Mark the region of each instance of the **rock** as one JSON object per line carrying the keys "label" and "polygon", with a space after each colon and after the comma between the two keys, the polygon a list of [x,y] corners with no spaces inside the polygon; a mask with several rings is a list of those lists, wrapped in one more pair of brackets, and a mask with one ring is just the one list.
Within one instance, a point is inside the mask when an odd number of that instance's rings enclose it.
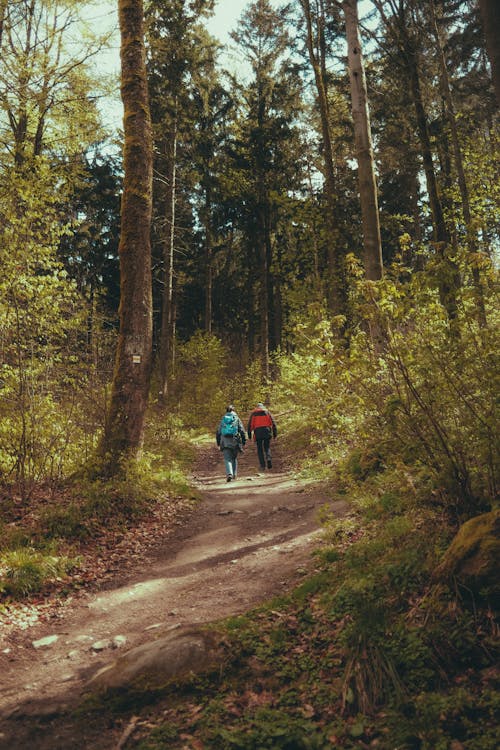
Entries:
{"label": "rock", "polygon": [[121,635],[118,635],[113,638],[112,643],[112,647],[116,649],[121,648],[125,645],[127,641],[126,637]]}
{"label": "rock", "polygon": [[463,524],[456,535],[435,572],[434,578],[438,580],[449,580],[454,579],[463,587],[475,596],[490,598],[493,600],[500,595],[500,510],[496,510],[475,517]]}
{"label": "rock", "polygon": [[105,639],[103,640],[97,641],[92,644],[91,649],[93,651],[98,652],[113,648],[113,641],[110,639]]}
{"label": "rock", "polygon": [[59,637],[58,635],[53,635],[51,636],[47,636],[38,640],[32,642],[33,647],[36,649],[43,648],[51,646],[58,641]]}
{"label": "rock", "polygon": [[200,674],[220,665],[224,658],[224,649],[218,633],[191,626],[186,626],[172,632],[165,636],[132,649],[96,673],[86,685],[89,690],[99,690],[139,688],[156,689],[164,686],[173,680],[193,674]]}

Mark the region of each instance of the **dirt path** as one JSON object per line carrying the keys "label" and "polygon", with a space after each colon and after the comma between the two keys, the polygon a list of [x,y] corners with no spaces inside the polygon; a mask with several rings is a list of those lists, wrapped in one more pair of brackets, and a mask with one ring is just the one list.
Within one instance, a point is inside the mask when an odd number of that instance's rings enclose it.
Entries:
{"label": "dirt path", "polygon": [[[186,525],[178,528],[162,543],[144,568],[94,594],[87,594],[55,624],[35,626],[15,641],[8,654],[1,653],[0,717],[12,719],[52,712],[54,707],[78,695],[91,674],[114,659],[118,652],[110,647],[117,636],[123,650],[136,646],[173,627],[186,624],[210,622],[226,616],[243,613],[254,605],[288,589],[299,579],[303,568],[311,564],[311,553],[319,528],[317,511],[328,499],[318,489],[304,487],[282,469],[278,443],[274,446],[275,458],[273,471],[257,474],[253,446],[240,460],[240,476],[236,482],[226,484],[220,453],[214,448],[203,450],[193,480],[203,498]],[[58,636],[51,646],[35,649],[32,642],[46,636]],[[4,748],[8,736],[0,725],[0,747]],[[332,508],[340,514],[345,510],[343,502]],[[94,648],[99,641],[103,651]]]}

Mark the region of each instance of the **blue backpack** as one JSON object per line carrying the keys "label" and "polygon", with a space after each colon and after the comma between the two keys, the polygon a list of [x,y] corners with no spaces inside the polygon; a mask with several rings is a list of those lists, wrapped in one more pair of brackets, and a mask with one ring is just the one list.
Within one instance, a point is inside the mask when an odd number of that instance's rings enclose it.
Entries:
{"label": "blue backpack", "polygon": [[221,434],[227,436],[235,436],[238,432],[238,418],[236,414],[232,413],[228,413],[223,416],[221,423]]}

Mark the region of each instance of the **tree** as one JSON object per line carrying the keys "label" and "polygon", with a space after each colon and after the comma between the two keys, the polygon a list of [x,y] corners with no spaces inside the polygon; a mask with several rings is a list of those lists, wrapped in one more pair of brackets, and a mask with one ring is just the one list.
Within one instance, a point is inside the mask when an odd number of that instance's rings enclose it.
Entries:
{"label": "tree", "polygon": [[471,266],[476,296],[476,302],[478,313],[478,318],[482,326],[486,325],[486,315],[481,281],[477,262],[478,244],[477,233],[472,224],[472,218],[471,205],[457,123],[457,119],[443,43],[434,0],[430,0],[431,24],[435,38],[440,72],[441,88],[445,105],[447,120],[451,136],[455,166],[461,200],[463,218],[466,230],[466,241],[468,249],[468,259]]}
{"label": "tree", "polygon": [[246,296],[250,310],[249,328],[251,336],[254,316],[259,322],[259,353],[264,374],[269,374],[269,352],[277,346],[274,334],[276,318],[280,313],[277,303],[277,286],[273,277],[276,259],[274,237],[278,211],[277,196],[296,187],[295,180],[291,179],[294,164],[301,163],[296,149],[296,122],[301,109],[299,97],[299,81],[290,58],[290,38],[285,25],[287,9],[274,10],[268,0],[258,0],[251,4],[241,18],[237,30],[232,35],[251,67],[251,81],[239,90],[243,103],[239,124],[237,157],[242,170],[244,189],[241,197],[245,213],[243,219],[247,253],[248,279]]}
{"label": "tree", "polygon": [[87,340],[88,350],[93,352],[97,364],[97,338],[93,335],[99,332],[99,313],[103,314],[110,325],[114,326],[117,319],[120,293],[119,286],[119,263],[118,250],[120,225],[121,161],[118,157],[97,150],[91,155],[82,156],[80,171],[77,178],[72,181],[70,195],[60,203],[61,214],[66,217],[72,228],[71,233],[65,233],[61,240],[58,255],[63,262],[70,277],[75,280],[78,289],[89,304],[87,323]]}
{"label": "tree", "polygon": [[2,269],[0,284],[0,422],[0,479],[14,479],[23,498],[28,496],[36,483],[44,479],[57,478],[69,442],[69,434],[76,443],[76,428],[71,435],[71,413],[79,396],[79,384],[87,379],[80,365],[76,343],[82,331],[85,308],[74,284],[56,257],[57,246],[69,227],[62,220],[52,168],[48,159],[39,157],[28,175],[12,168],[8,175],[0,174],[0,265]]}
{"label": "tree", "polygon": [[327,301],[330,314],[342,316],[347,322],[350,317],[348,299],[348,287],[345,261],[346,249],[341,241],[338,223],[337,189],[334,165],[334,154],[331,129],[331,116],[328,89],[325,30],[326,22],[324,2],[315,3],[315,12],[311,7],[310,0],[300,0],[300,5],[302,10],[306,28],[306,45],[311,66],[313,70],[317,94],[317,100],[320,113],[324,167],[326,209],[325,219],[327,230],[328,254]]}
{"label": "tree", "polygon": [[39,0],[21,0],[0,7],[2,26],[0,74],[0,130],[5,160],[13,160],[18,167],[49,149],[59,154],[64,151],[80,154],[85,144],[94,142],[102,133],[96,105],[96,97],[90,92],[99,88],[98,82],[89,75],[88,62],[103,46],[105,39],[92,36],[73,47],[68,44],[69,32],[75,29],[78,21],[74,5],[57,0],[47,4]]}
{"label": "tree", "polygon": [[110,405],[101,447],[105,473],[117,474],[126,460],[136,458],[143,444],[144,420],[149,392],[152,355],[152,295],[150,234],[152,203],[152,132],[149,105],[145,59],[143,5],[141,0],[119,0],[119,18],[121,38],[121,93],[124,109],[124,181],[121,208],[121,232],[119,248],[121,289],[120,304],[120,324]]}
{"label": "tree", "polygon": [[209,44],[206,39],[201,43],[199,19],[212,11],[214,0],[196,0],[192,3],[185,0],[171,0],[166,3],[151,2],[148,13],[149,73],[151,106],[155,146],[155,194],[159,216],[154,220],[162,250],[162,271],[161,317],[158,350],[159,398],[165,401],[168,391],[168,381],[173,369],[175,333],[174,284],[176,228],[177,176],[183,141],[189,138],[190,126],[189,119],[191,78]]}
{"label": "tree", "polygon": [[221,177],[227,162],[224,147],[227,141],[227,126],[228,116],[234,107],[233,99],[221,84],[215,66],[215,58],[207,55],[203,69],[197,73],[192,94],[193,111],[196,121],[192,150],[198,174],[198,178],[196,211],[202,228],[204,251],[203,273],[201,279],[201,285],[204,291],[204,304],[203,327],[207,334],[212,333],[213,323],[213,293],[216,255],[221,246],[220,241],[219,226],[221,215],[220,205],[223,199],[221,191]]}
{"label": "tree", "polygon": [[366,80],[362,56],[357,5],[357,0],[346,0],[342,4],[345,19],[348,50],[348,61],[354,129],[358,167],[358,174],[364,245],[364,261],[366,277],[370,280],[379,280],[383,275],[382,254],[377,191],[367,93]]}
{"label": "tree", "polygon": [[491,66],[492,76],[496,94],[497,103],[500,107],[500,5],[497,0],[479,0],[479,6],[482,19],[487,51]]}
{"label": "tree", "polygon": [[399,0],[389,3],[389,9],[393,13],[387,13],[386,3],[381,0],[373,0],[384,23],[387,36],[396,48],[398,61],[405,76],[415,112],[416,130],[419,140],[433,227],[433,242],[440,267],[438,273],[438,286],[441,303],[445,309],[452,328],[456,331],[458,305],[457,296],[460,280],[456,261],[452,258],[450,233],[446,220],[442,194],[436,172],[429,125],[422,89],[422,56],[423,32],[418,23],[418,14],[414,0]]}

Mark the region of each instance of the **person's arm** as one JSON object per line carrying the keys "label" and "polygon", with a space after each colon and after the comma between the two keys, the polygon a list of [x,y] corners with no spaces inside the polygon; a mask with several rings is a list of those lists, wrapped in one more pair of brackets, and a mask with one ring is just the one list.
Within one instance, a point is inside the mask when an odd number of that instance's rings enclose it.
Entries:
{"label": "person's arm", "polygon": [[276,438],[278,434],[276,422],[270,412],[269,415],[271,419],[272,425],[272,429],[273,437]]}
{"label": "person's arm", "polygon": [[246,436],[245,432],[241,419],[238,419],[238,430],[241,437],[241,441],[244,446],[246,442]]}
{"label": "person's arm", "polygon": [[249,419],[247,427],[247,431],[248,439],[251,440],[252,430],[252,415]]}

